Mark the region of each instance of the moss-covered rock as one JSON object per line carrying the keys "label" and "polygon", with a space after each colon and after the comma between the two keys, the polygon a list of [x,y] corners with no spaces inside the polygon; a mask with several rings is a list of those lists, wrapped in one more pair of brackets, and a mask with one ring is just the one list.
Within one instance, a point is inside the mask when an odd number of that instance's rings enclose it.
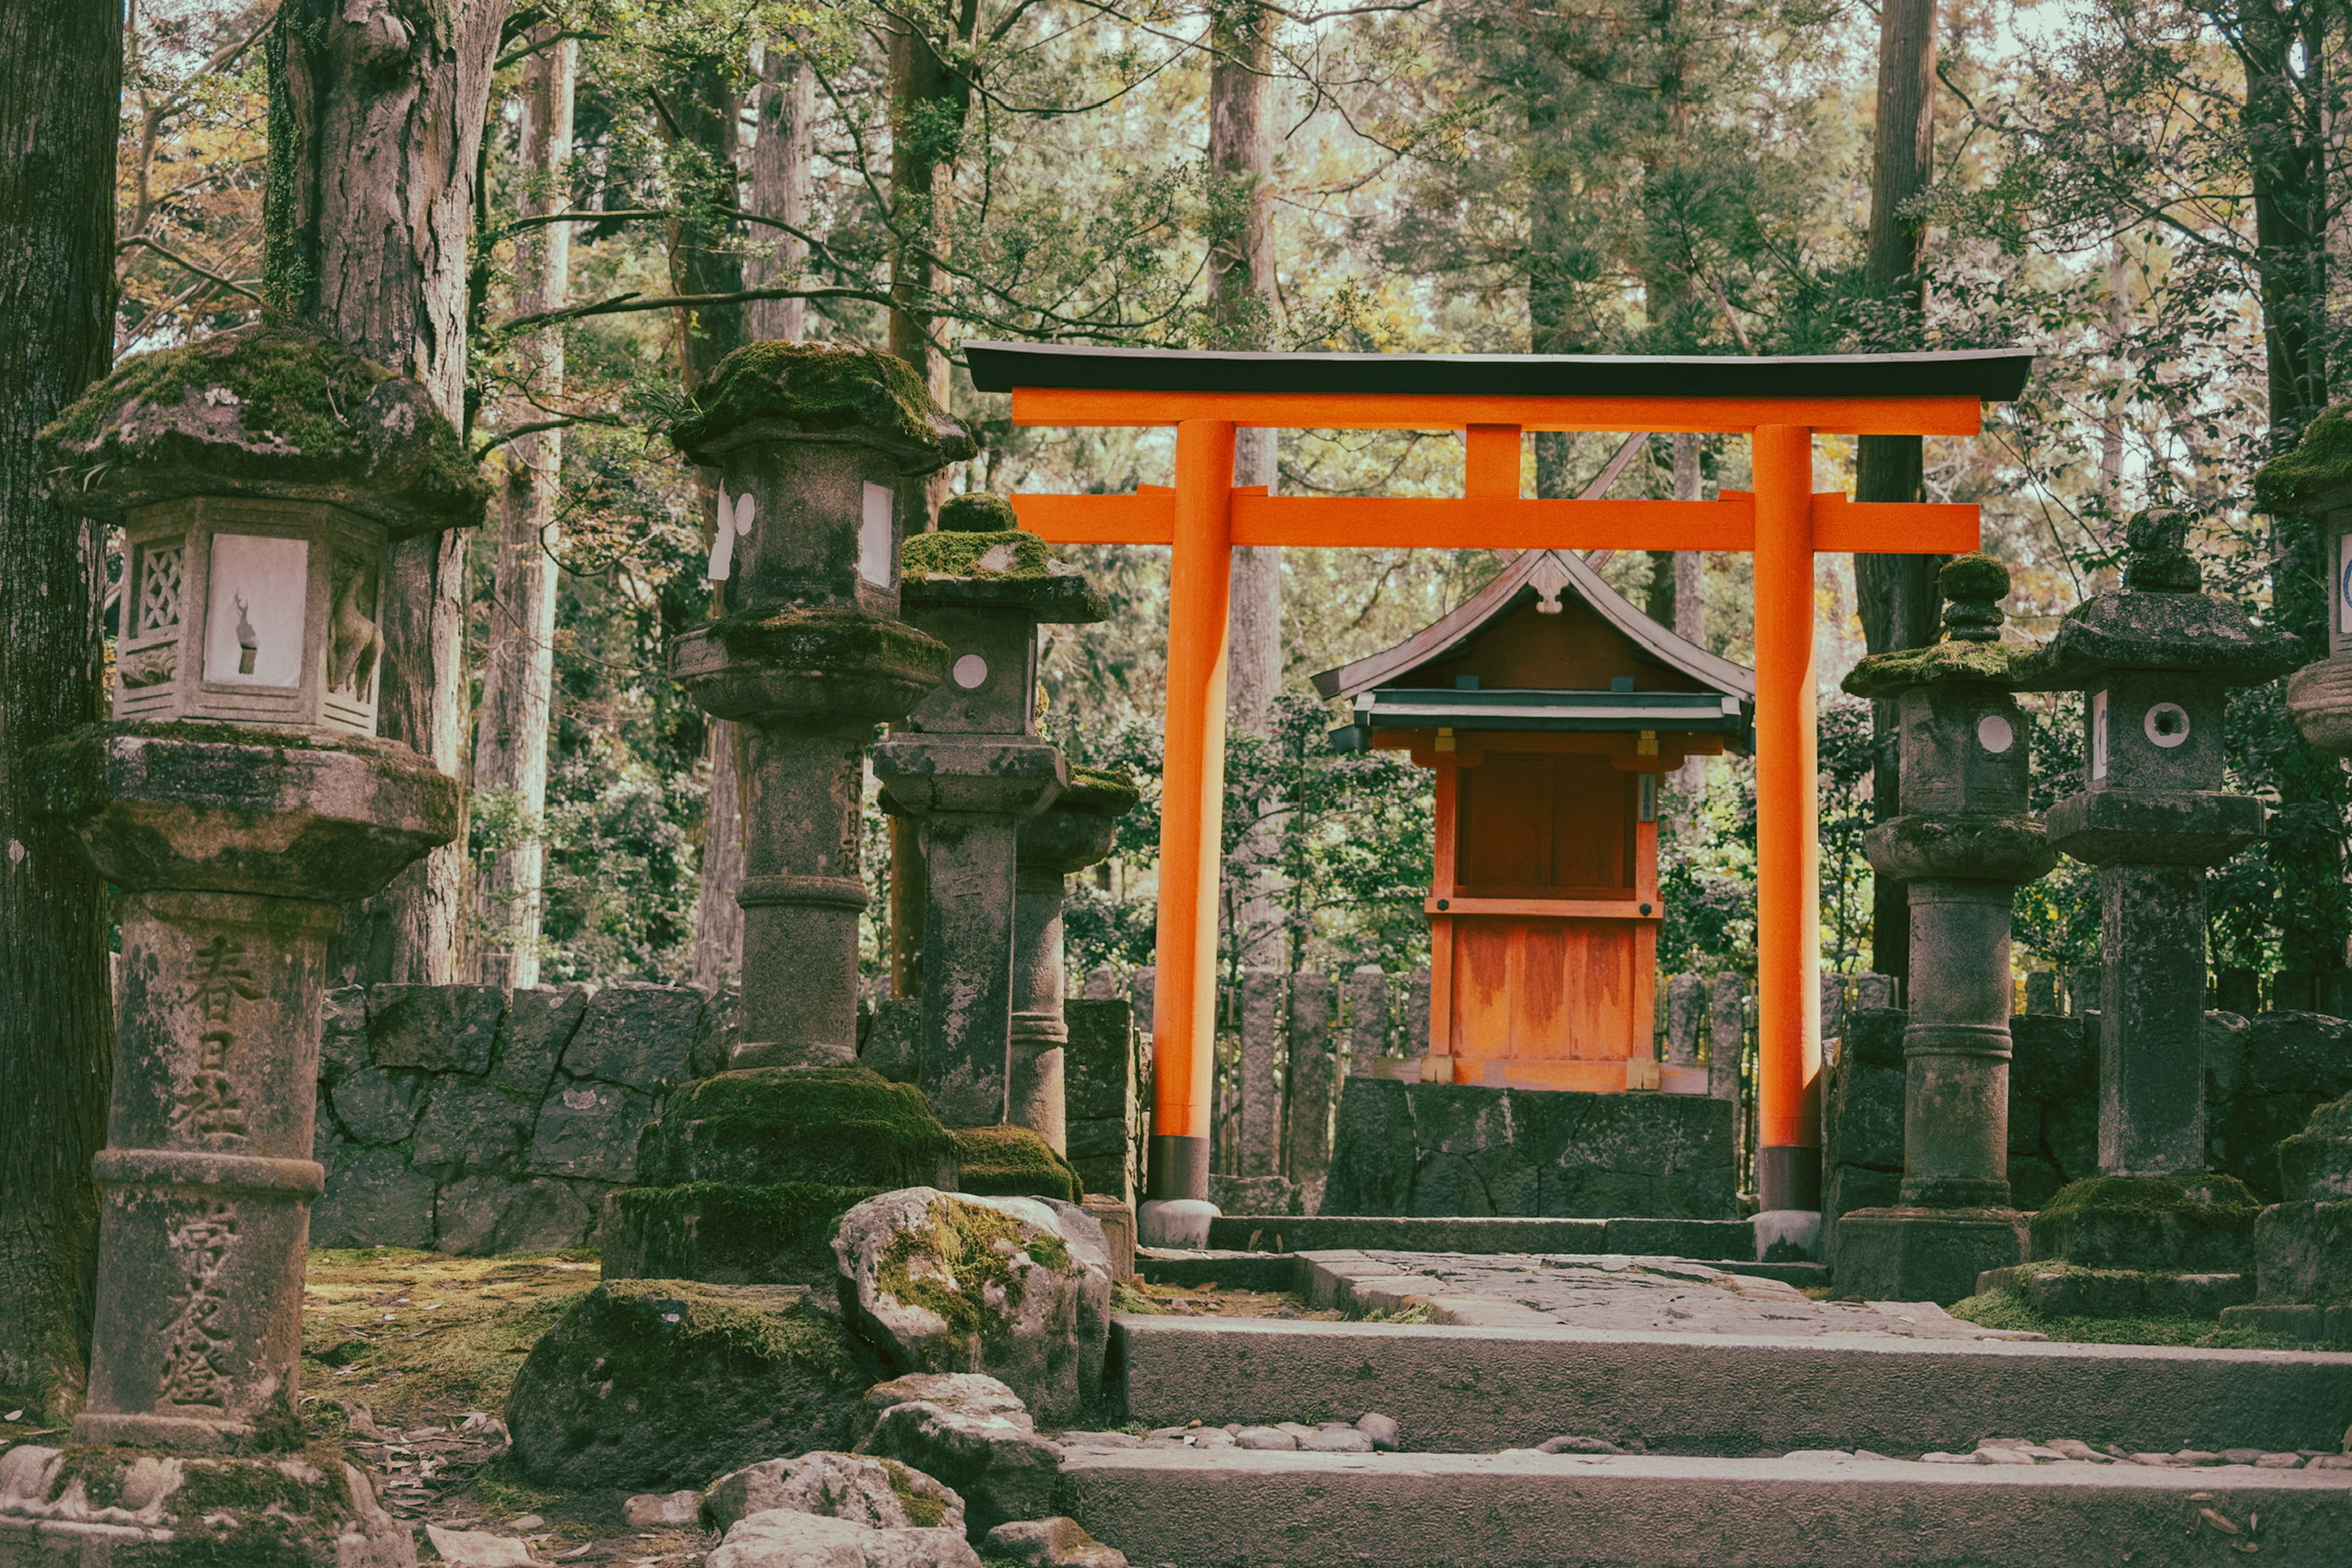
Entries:
{"label": "moss-covered rock", "polygon": [[2093,1269],[2118,1268],[2180,1273],[2251,1272],[2253,1229],[2262,1205],[2242,1182],[2229,1176],[2200,1172],[2154,1176],[2111,1175],[2087,1178],[2061,1189],[2032,1218],[2032,1253],[2036,1262],[2059,1260]]}
{"label": "moss-covered rock", "polygon": [[1024,1126],[1001,1125],[957,1130],[953,1134],[959,1156],[960,1189],[967,1194],[1045,1197],[1074,1203],[1083,1197],[1083,1186],[1073,1166],[1054,1150],[1040,1134]]}
{"label": "moss-covered rock", "polygon": [[1056,807],[1090,812],[1111,817],[1122,816],[1140,804],[1140,789],[1132,773],[1124,768],[1097,768],[1072,765],[1069,769],[1069,783],[1055,803]]}
{"label": "moss-covered rock", "polygon": [[723,1285],[674,1279],[608,1282],[588,1295],[532,1348],[504,1406],[515,1459],[534,1483],[556,1488],[663,1490],[706,1485],[720,1474],[761,1458],[847,1446],[852,1415],[864,1390],[886,1373],[832,1312],[817,1310],[804,1287]]}
{"label": "moss-covered rock", "polygon": [[901,589],[909,606],[961,605],[1004,605],[1024,608],[1041,621],[1055,624],[1087,624],[1108,618],[1108,606],[1080,572],[1062,560],[1040,536],[1015,528],[991,531],[940,531],[913,535],[901,547]]}
{"label": "moss-covered rock", "polygon": [[936,1184],[952,1173],[955,1145],[918,1088],[887,1080],[863,1066],[823,1068],[749,1068],[719,1074],[676,1090],[663,1114],[640,1138],[638,1169],[646,1186],[719,1182],[762,1186],[789,1182],[888,1189]]}
{"label": "moss-covered rock", "polygon": [[1886,696],[1915,687],[1947,684],[1971,684],[2007,688],[2020,661],[2036,651],[2030,646],[1962,640],[1943,640],[1923,648],[1897,650],[1868,657],[1858,662],[1842,683],[1847,693],[1864,698]]}
{"label": "moss-covered rock", "polygon": [[134,507],[196,494],[331,502],[382,522],[395,537],[474,524],[482,518],[489,489],[448,420],[435,407],[425,388],[307,328],[273,321],[232,330],[186,346],[128,358],[40,433],[42,458],[58,504],[115,523]]}
{"label": "moss-covered rock", "polygon": [[132,1447],[75,1444],[59,1449],[25,1443],[0,1454],[0,1561],[31,1560],[37,1539],[55,1548],[82,1531],[115,1531],[112,1554],[89,1559],[135,1568],[408,1568],[415,1563],[412,1534],[378,1506],[366,1478],[331,1444],[264,1458],[197,1456]]}
{"label": "moss-covered rock", "polygon": [[2312,1113],[2304,1130],[2278,1142],[2276,1149],[2283,1200],[2337,1203],[2352,1198],[2352,1095],[2321,1105]]}
{"label": "moss-covered rock", "polygon": [[830,1287],[836,1269],[829,1241],[840,1215],[884,1189],[794,1181],[765,1184],[703,1181],[669,1186],[621,1189],[609,1194],[598,1232],[604,1279],[678,1278],[721,1283],[795,1283]]}
{"label": "moss-covered rock", "polygon": [[[2323,499],[2352,491],[2352,401],[2331,406],[2313,420],[2294,449],[2267,462],[2256,473],[2253,485],[2256,509],[2270,514],[2303,512]],[[2352,494],[2346,494],[2344,503],[2352,503]]]}
{"label": "moss-covered rock", "polygon": [[790,435],[836,435],[856,432],[897,453],[909,472],[921,472],[970,457],[976,448],[969,431],[935,404],[915,369],[895,355],[860,347],[767,341],[748,344],[727,355],[692,395],[692,409],[670,426],[669,435],[682,452],[696,462],[709,463],[741,441]]}

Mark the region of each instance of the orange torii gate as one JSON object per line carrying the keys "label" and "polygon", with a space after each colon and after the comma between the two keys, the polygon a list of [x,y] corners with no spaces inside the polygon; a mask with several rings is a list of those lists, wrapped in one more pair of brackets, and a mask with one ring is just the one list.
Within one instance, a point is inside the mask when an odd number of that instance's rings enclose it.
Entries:
{"label": "orange torii gate", "polygon": [[[1154,1105],[1147,1197],[1160,1202],[1207,1198],[1231,548],[1236,546],[1745,551],[1753,552],[1759,870],[1759,1200],[1766,1211],[1820,1207],[1818,875],[1813,556],[1818,552],[1957,553],[1979,545],[1975,505],[1862,503],[1812,491],[1813,434],[1974,436],[1984,400],[2013,400],[2031,372],[2031,354],[2016,351],[1773,358],[1206,353],[966,343],[974,386],[1011,394],[1016,425],[1176,427],[1176,485],[1127,495],[1015,495],[1021,525],[1053,542],[1172,545],[1158,926]],[[1743,433],[1750,437],[1754,491],[1705,501],[1521,499],[1521,433],[1530,431]],[[1465,431],[1465,490],[1462,498],[1291,498],[1233,486],[1234,430],[1239,427]]]}

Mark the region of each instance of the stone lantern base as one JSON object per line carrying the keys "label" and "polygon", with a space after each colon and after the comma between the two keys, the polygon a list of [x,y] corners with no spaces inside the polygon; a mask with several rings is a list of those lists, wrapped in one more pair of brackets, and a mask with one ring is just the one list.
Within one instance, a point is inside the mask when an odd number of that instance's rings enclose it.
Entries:
{"label": "stone lantern base", "polygon": [[2285,1335],[2352,1349],[2352,1096],[2319,1107],[2304,1131],[2282,1142],[2277,1149],[2281,1173],[2291,1200],[2264,1208],[2254,1226],[2253,1247],[2259,1286],[2255,1303],[2230,1307],[2221,1313],[2222,1326]]}
{"label": "stone lantern base", "polygon": [[2036,1310],[2053,1315],[2105,1317],[2167,1315],[2210,1317],[2253,1296],[2253,1239],[2260,1205],[2242,1181],[2210,1172],[2189,1172],[2155,1176],[2108,1175],[2084,1179],[2060,1190],[2032,1219],[2029,1260],[2016,1268],[1990,1271],[1979,1283],[1983,1289],[2011,1289],[2021,1292]]}
{"label": "stone lantern base", "polygon": [[1933,1208],[1899,1206],[1857,1210],[1839,1219],[1835,1276],[1838,1299],[1853,1300],[1933,1301],[1945,1306],[1976,1293],[1980,1274],[2019,1264],[2026,1255],[2029,1216],[2010,1208]]}
{"label": "stone lantern base", "polygon": [[72,1563],[86,1568],[215,1568],[234,1563],[306,1568],[415,1568],[414,1535],[378,1504],[364,1472],[345,1461],[321,1468],[316,1450],[256,1457],[170,1457],[148,1450],[83,1445],[65,1449],[26,1444],[0,1455],[0,1563]]}

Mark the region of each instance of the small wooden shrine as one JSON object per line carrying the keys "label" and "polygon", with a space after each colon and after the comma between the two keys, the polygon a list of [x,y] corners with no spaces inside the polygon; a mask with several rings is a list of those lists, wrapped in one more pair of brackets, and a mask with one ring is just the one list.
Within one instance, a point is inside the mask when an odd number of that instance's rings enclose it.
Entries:
{"label": "small wooden shrine", "polygon": [[1652,1049],[1656,938],[1664,910],[1656,881],[1659,776],[1695,756],[1750,749],[1754,673],[1681,637],[1636,609],[1573,552],[1530,549],[1451,614],[1391,648],[1314,678],[1320,695],[1353,700],[1353,721],[1332,737],[1341,749],[1401,749],[1435,773],[1435,857],[1428,911],[1432,932],[1430,1045],[1421,1079],[1533,1089],[1706,1092],[1703,1070],[1659,1067]]}

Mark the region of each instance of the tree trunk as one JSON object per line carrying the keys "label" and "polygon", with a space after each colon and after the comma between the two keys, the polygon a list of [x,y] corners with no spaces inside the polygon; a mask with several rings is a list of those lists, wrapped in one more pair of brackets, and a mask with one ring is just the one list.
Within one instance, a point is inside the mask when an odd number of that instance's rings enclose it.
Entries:
{"label": "tree trunk", "polygon": [[[264,209],[266,290],[277,306],[425,385],[442,413],[465,429],[469,241],[481,134],[507,0],[441,0],[430,26],[418,26],[396,0],[286,0],[268,40],[271,103]],[[455,531],[395,544],[383,601],[380,734],[410,745],[451,774],[461,774],[468,691],[462,658],[467,533]],[[456,969],[466,852],[463,832],[348,913],[328,963],[341,982],[449,984]]]}
{"label": "tree trunk", "polygon": [[[1672,559],[1675,587],[1671,625],[1676,634],[1695,645],[1705,646],[1706,616],[1704,590],[1704,554],[1695,551],[1675,552]],[[1693,501],[1702,499],[1701,437],[1686,431],[1672,436],[1673,496],[1675,500]],[[1707,780],[1708,762],[1703,755],[1687,758],[1677,783],[1684,795],[1695,798],[1704,792]]]}
{"label": "tree trunk", "polygon": [[[751,210],[803,230],[808,222],[808,198],[815,112],[814,77],[796,52],[781,43],[768,45],[761,64],[756,138],[751,155]],[[745,268],[747,286],[781,286],[797,276],[807,254],[807,244],[785,230],[768,230],[757,237],[769,253],[752,258]],[[754,301],[750,308],[749,333],[753,340],[801,341],[805,335],[805,301],[795,299]]]}
{"label": "tree trunk", "polygon": [[[737,899],[744,873],[736,732],[731,722],[712,719],[709,727],[709,788],[701,853],[697,931],[691,963],[692,984],[711,991],[734,984],[740,975],[743,917]],[[751,153],[751,210],[797,226],[805,226],[814,118],[814,79],[797,54],[778,43],[770,43],[762,57],[756,140]],[[806,244],[779,230],[760,237],[771,254],[749,258],[743,271],[748,287],[780,284],[796,275],[806,254]],[[800,341],[806,331],[805,301],[796,300],[754,301],[749,308],[746,330],[751,340]]]}
{"label": "tree trunk", "polygon": [[[2336,7],[2306,0],[2291,6],[2232,9],[2248,89],[2242,122],[2249,149],[2265,347],[2271,447],[2274,455],[2291,451],[2328,399],[2328,106],[2326,17]],[[2347,792],[2343,766],[2291,731],[2282,738],[2275,766],[2280,803],[2267,831],[2265,852],[2276,880],[2278,907],[2294,914],[2280,922],[2282,967],[2292,971],[2343,968],[2352,918],[2344,896],[2343,816]],[[2274,517],[2273,612],[2277,624],[2300,637],[2311,661],[2327,658],[2328,582],[2326,540],[2315,517]],[[2295,70],[2307,72],[2298,90]]]}
{"label": "tree trunk", "polygon": [[[518,437],[507,445],[501,531],[495,573],[474,753],[475,796],[510,796],[521,837],[492,858],[477,892],[482,934],[474,969],[478,981],[527,988],[539,984],[543,844],[558,576],[554,563],[563,447],[561,429]],[[571,154],[577,41],[544,42],[555,29],[543,26],[531,41],[543,46],[525,65],[520,107],[519,217],[570,210],[568,163]],[[516,312],[551,311],[568,304],[569,225],[552,224],[518,230],[513,264]],[[517,373],[539,402],[517,398],[509,416],[516,425],[533,422],[562,403],[565,374],[563,329],[559,326],[530,334],[517,344]]]}
{"label": "tree trunk", "polygon": [[[951,34],[940,37],[919,29],[906,16],[887,13],[892,145],[890,182],[893,238],[891,299],[886,348],[915,367],[941,407],[950,404],[950,361],[930,332],[943,272],[939,264],[958,155],[971,100],[971,80],[951,64],[969,46],[977,20],[978,0],[956,0],[944,14]],[[908,479],[904,499],[910,520],[919,515],[926,530],[950,482],[950,468]]]}
{"label": "tree trunk", "polygon": [[[1208,317],[1214,347],[1254,350],[1270,347],[1276,316],[1270,96],[1276,16],[1252,0],[1213,0],[1208,110]],[[1233,551],[1230,586],[1227,724],[1229,732],[1267,739],[1282,679],[1282,552],[1278,547],[1244,546]],[[1288,952],[1278,873],[1280,817],[1270,815],[1240,847],[1231,940],[1242,964],[1286,968]],[[1251,428],[1235,432],[1235,486],[1275,486],[1277,481],[1276,431]]]}
{"label": "tree trunk", "polygon": [[[710,205],[736,208],[740,200],[739,147],[741,105],[727,59],[705,55],[687,64],[673,90],[656,93],[656,113],[681,205],[690,213]],[[739,292],[746,286],[738,223],[721,217],[706,222],[680,216],[670,221],[668,265],[673,290],[679,294],[720,294]],[[687,389],[698,386],[727,354],[748,341],[749,307],[736,303],[676,312],[678,361]]]}
{"label": "tree trunk", "polygon": [[102,717],[104,529],[48,503],[34,436],[110,363],[113,342],[114,185],[123,41],[120,0],[0,0],[0,1395],[38,1412],[32,1423],[56,1426],[79,1408],[85,1383],[95,1275],[98,1204],[89,1167],[104,1139],[113,1045],[106,889],[62,832],[29,816],[31,749]]}
{"label": "tree trunk", "polygon": [[[1924,227],[1905,207],[1928,187],[1933,158],[1936,0],[1886,0],[1882,4],[1866,279],[1884,298],[1906,298],[1915,310],[1924,302],[1924,278],[1919,270]],[[1869,653],[1925,646],[1937,636],[1939,602],[1934,578],[1943,558],[1925,555],[1856,554],[1853,558],[1858,607]],[[1862,501],[1913,501],[1920,499],[1924,457],[1921,437],[1877,436],[1858,438],[1855,498]],[[1874,968],[1895,976],[1907,975],[1908,896],[1903,884],[1881,877],[1874,882]],[[1900,812],[1900,779],[1893,704],[1874,702],[1874,811],[1881,821]]]}

